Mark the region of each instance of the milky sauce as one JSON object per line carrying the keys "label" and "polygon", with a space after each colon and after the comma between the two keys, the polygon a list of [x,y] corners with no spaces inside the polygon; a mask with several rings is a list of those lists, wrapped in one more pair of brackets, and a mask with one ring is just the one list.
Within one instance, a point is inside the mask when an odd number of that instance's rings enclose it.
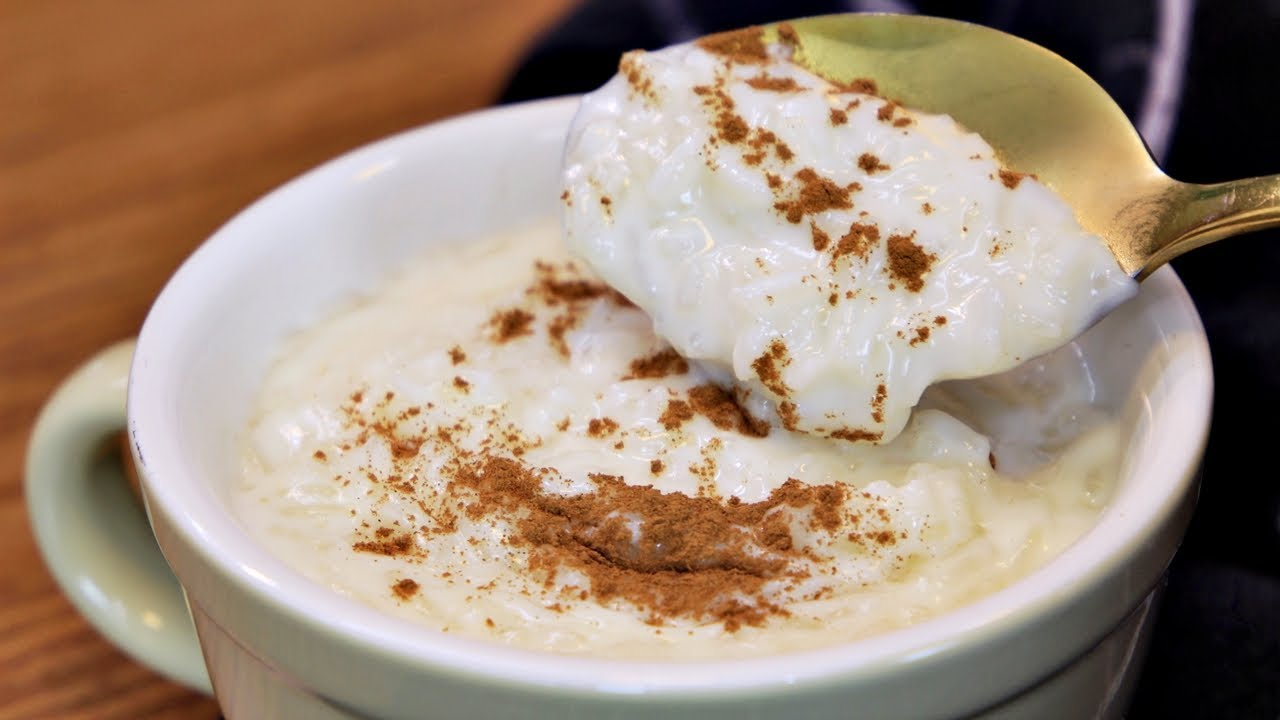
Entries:
{"label": "milky sauce", "polygon": [[833,84],[790,62],[798,40],[764,45],[756,29],[623,58],[619,75],[585,98],[571,128],[564,166],[565,233],[569,246],[602,277],[651,315],[656,332],[727,385],[735,384],[746,408],[784,428],[855,442],[889,442],[903,427],[924,390],[937,381],[998,373],[1065,343],[1137,290],[1100,239],[1081,228],[1067,205],[1044,185],[1002,165],[991,145],[945,116],[916,112],[878,95],[872,80]]}
{"label": "milky sauce", "polygon": [[[921,621],[998,590],[1040,566],[1090,528],[1112,491],[1120,460],[1119,431],[1093,391],[1087,359],[1073,345],[993,377],[933,387],[891,443],[850,443],[750,424],[751,416],[688,410],[713,378],[704,367],[679,363],[646,314],[610,290],[567,254],[558,225],[548,225],[431,249],[369,296],[287,340],[261,388],[233,493],[238,516],[263,545],[320,585],[388,613],[443,631],[534,650],[607,657],[670,659],[738,658],[833,645]],[[734,528],[735,555],[672,568],[643,563],[675,550],[645,544],[657,520],[631,508],[611,514],[624,532],[620,543],[578,526],[556,555],[540,545],[529,517],[552,517],[571,502],[588,501],[607,482],[652,488],[731,509],[764,502],[785,486],[839,488],[835,506],[780,502],[761,512],[760,528]],[[867,310],[894,327],[898,296],[911,300],[908,318],[945,312],[950,320],[930,342],[948,341],[949,352],[1028,352],[1014,336],[1027,328],[957,298],[914,300],[878,281],[873,291],[887,302]],[[967,243],[979,255],[1004,232],[1000,221],[975,217],[970,197],[1044,193],[1035,184],[959,191],[938,178],[902,191],[914,205],[929,200],[953,223],[974,217]],[[765,293],[798,310],[809,305],[782,258],[810,253],[780,247],[759,254],[782,283]],[[660,590],[702,577],[726,589],[704,611]],[[537,477],[535,503],[495,484],[500,470],[512,477]],[[725,197],[704,191],[703,200],[725,211],[755,177],[744,168]],[[678,188],[694,187],[683,177],[652,183],[655,202],[680,204]],[[916,352],[889,335],[857,329],[862,347],[879,337],[897,353]],[[913,173],[903,150],[884,149],[882,158],[902,173]],[[679,220],[657,235],[657,246],[687,252],[669,234],[690,221]],[[1079,259],[1068,257],[1042,273],[1073,275]],[[923,239],[930,218],[901,213]],[[1043,253],[1011,244],[1007,253],[1045,260]],[[733,300],[716,306],[729,323],[737,316]],[[675,297],[687,292],[688,269],[670,289]],[[815,143],[830,130],[810,128]],[[706,142],[693,135],[690,153]]]}

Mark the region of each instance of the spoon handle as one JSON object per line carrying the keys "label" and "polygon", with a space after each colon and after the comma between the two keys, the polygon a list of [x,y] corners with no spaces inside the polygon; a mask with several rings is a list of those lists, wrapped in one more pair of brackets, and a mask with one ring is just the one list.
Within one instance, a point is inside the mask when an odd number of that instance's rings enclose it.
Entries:
{"label": "spoon handle", "polygon": [[1189,251],[1221,239],[1257,230],[1280,226],[1280,174],[1206,185],[1175,182],[1163,195],[1160,203],[1166,209],[1152,238],[1157,241],[1136,277],[1141,280],[1163,264]]}

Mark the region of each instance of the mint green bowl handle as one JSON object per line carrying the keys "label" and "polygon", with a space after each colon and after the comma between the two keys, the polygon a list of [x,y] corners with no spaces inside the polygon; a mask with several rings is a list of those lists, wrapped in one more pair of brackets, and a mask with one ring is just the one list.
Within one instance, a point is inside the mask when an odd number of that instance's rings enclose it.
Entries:
{"label": "mint green bowl handle", "polygon": [[200,692],[213,693],[182,590],[158,549],[143,508],[129,488],[118,452],[112,452],[112,441],[124,430],[127,381],[134,345],[131,339],[104,349],[67,378],[48,401],[37,419],[27,452],[25,486],[28,511],[44,561],[71,603],[110,641],[137,660],[165,676]]}

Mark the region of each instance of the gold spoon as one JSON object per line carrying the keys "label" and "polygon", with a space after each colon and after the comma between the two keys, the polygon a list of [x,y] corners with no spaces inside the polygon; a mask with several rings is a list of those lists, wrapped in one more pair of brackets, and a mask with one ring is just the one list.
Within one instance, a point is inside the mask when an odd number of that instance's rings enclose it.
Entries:
{"label": "gold spoon", "polygon": [[1170,260],[1200,246],[1241,233],[1280,225],[1280,175],[1204,185],[1179,182],[1162,173],[1129,120],[1105,91],[1073,64],[1040,46],[996,30],[959,21],[910,15],[842,14],[801,19],[766,27],[767,38],[776,38],[779,26],[791,25],[801,44],[795,60],[810,70],[833,80],[874,79],[881,93],[911,108],[949,115],[986,139],[1011,169],[1033,175],[1060,194],[1074,209],[1080,224],[1107,242],[1124,271],[1140,280]]}

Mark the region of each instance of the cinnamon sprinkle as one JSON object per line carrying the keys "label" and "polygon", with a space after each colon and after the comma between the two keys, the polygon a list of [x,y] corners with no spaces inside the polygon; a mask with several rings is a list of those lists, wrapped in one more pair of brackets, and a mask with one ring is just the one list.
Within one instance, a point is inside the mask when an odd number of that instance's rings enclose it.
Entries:
{"label": "cinnamon sprinkle", "polygon": [[[607,300],[619,307],[627,307],[631,305],[630,301],[604,282],[580,278],[572,262],[559,266],[539,261],[535,263],[536,282],[526,290],[526,295],[534,302],[558,311],[546,321],[547,336],[552,346],[562,358],[568,359],[572,353],[566,335],[580,324],[591,303],[600,300]],[[530,324],[534,318],[530,315]]]}
{"label": "cinnamon sprinkle", "polygon": [[686,422],[695,416],[693,409],[688,401],[680,399],[671,399],[657,421],[668,430],[677,430]]}
{"label": "cinnamon sprinkle", "polygon": [[860,428],[842,428],[831,432],[829,437],[852,442],[877,442],[883,437],[883,433],[878,431],[870,431]]}
{"label": "cinnamon sprinkle", "polygon": [[606,417],[604,418],[594,418],[589,421],[587,430],[587,434],[594,438],[602,438],[611,435],[619,429],[619,424],[611,418]]}
{"label": "cinnamon sprinkle", "polygon": [[710,53],[724,57],[734,63],[759,64],[767,62],[769,57],[763,33],[763,28],[757,26],[713,34],[702,37],[695,41],[696,46]]}
{"label": "cinnamon sprinkle", "polygon": [[763,74],[745,80],[746,84],[758,90],[783,93],[797,92],[808,89],[800,84],[794,79],[789,77],[776,77]]}
{"label": "cinnamon sprinkle", "polygon": [[882,105],[877,111],[877,119],[884,122],[892,122],[896,111],[900,107],[896,101],[890,100]]}
{"label": "cinnamon sprinkle", "polygon": [[880,240],[880,231],[877,225],[865,223],[853,223],[847,233],[841,238],[832,252],[830,261],[833,269],[840,258],[851,255],[866,260],[871,250]]}
{"label": "cinnamon sprinkle", "polygon": [[619,66],[619,72],[626,80],[631,92],[643,98],[649,104],[656,105],[659,99],[652,79],[640,59],[641,54],[634,52],[628,52],[622,56]]}
{"label": "cinnamon sprinkle", "polygon": [[793,49],[798,49],[801,44],[799,33],[792,24],[788,22],[778,23],[776,28],[779,41]]}
{"label": "cinnamon sprinkle", "polygon": [[1004,186],[1009,189],[1016,189],[1021,182],[1028,174],[1022,173],[1002,168],[998,173],[999,179]]}
{"label": "cinnamon sprinkle", "polygon": [[798,171],[794,177],[795,190],[790,199],[777,201],[774,206],[790,223],[800,223],[805,216],[835,209],[848,209],[853,207],[851,193],[858,188],[854,186],[842,186],[829,179],[818,174],[813,168],[805,167]]}
{"label": "cinnamon sprinkle", "polygon": [[923,278],[929,271],[938,256],[927,252],[920,246],[914,242],[914,232],[910,235],[894,234],[887,239],[888,259],[888,271],[892,276],[905,284],[907,291],[918,292],[923,289],[924,282]]}
{"label": "cinnamon sprinkle", "polygon": [[827,233],[819,228],[816,224],[811,221],[810,226],[811,230],[812,244],[814,249],[819,252],[823,251],[831,244],[831,238]]}
{"label": "cinnamon sprinkle", "polygon": [[672,348],[668,347],[649,356],[633,360],[630,365],[628,374],[623,376],[621,380],[644,379],[656,379],[674,375],[685,375],[689,370],[688,361]]}
{"label": "cinnamon sprinkle", "polygon": [[[849,494],[842,484],[808,486],[790,478],[764,500],[754,503],[661,492],[647,485],[628,485],[620,476],[592,474],[593,492],[566,496],[545,493],[542,489],[543,473],[508,457],[484,456],[456,465],[451,471],[450,487],[471,491],[475,518],[503,517],[514,527],[507,542],[529,549],[529,569],[543,577],[544,587],[553,588],[561,570],[575,570],[591,580],[587,596],[600,603],[628,602],[646,614],[648,623],[659,626],[676,617],[720,623],[727,632],[764,624],[769,618],[789,615],[789,611],[766,596],[766,583],[777,578],[801,579],[809,573],[799,561],[809,556],[794,540],[786,509],[809,510],[809,530],[834,534],[851,521],[842,510]],[[629,518],[639,518],[640,536]]]}
{"label": "cinnamon sprinkle", "polygon": [[708,383],[693,387],[688,392],[689,403],[692,410],[706,417],[720,430],[733,430],[750,437],[766,437],[770,429],[768,423],[753,417],[740,405],[732,394],[713,384]]}
{"label": "cinnamon sprinkle", "polygon": [[[846,93],[857,93],[876,96],[880,95],[877,83],[873,80],[869,78],[856,78],[846,81],[839,81],[829,78],[823,78],[835,86],[839,92]],[[849,107],[856,107],[860,100],[855,98],[851,103]]]}
{"label": "cinnamon sprinkle", "polygon": [[488,324],[492,331],[492,338],[495,342],[504,343],[516,338],[532,334],[531,324],[535,318],[532,314],[522,309],[517,308],[497,312],[490,319]]}
{"label": "cinnamon sprinkle", "polygon": [[[382,539],[365,541],[359,541],[353,544],[352,549],[358,552],[363,552],[389,556],[396,556],[408,554],[414,550],[413,536],[408,533],[402,533]],[[388,528],[381,528],[379,534],[384,536],[384,531],[392,530]]]}
{"label": "cinnamon sprinkle", "polygon": [[890,167],[882,162],[876,155],[869,153],[862,153],[857,160],[858,167],[868,174],[874,174],[877,172],[890,170]]}
{"label": "cinnamon sprinkle", "polygon": [[881,424],[884,422],[883,414],[884,406],[887,396],[887,390],[886,386],[883,382],[877,385],[876,393],[871,401],[872,417],[875,422]]}
{"label": "cinnamon sprinkle", "polygon": [[787,347],[781,339],[775,338],[761,355],[754,360],[751,366],[763,386],[780,398],[787,398],[792,390],[784,382],[781,369],[790,364],[790,360]]}
{"label": "cinnamon sprinkle", "polygon": [[415,580],[405,578],[392,585],[392,591],[395,596],[402,601],[407,601],[418,593],[420,586]]}

